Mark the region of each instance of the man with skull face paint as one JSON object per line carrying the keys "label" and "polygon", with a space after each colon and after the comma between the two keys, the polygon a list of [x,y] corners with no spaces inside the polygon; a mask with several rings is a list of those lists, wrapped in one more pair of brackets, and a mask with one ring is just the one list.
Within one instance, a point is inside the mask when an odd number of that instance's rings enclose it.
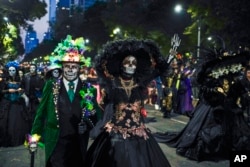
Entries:
{"label": "man with skull face paint", "polygon": [[167,159],[156,141],[145,124],[144,119],[147,115],[144,108],[144,101],[147,97],[147,86],[151,80],[158,76],[162,75],[168,68],[168,64],[162,56],[158,48],[154,42],[149,40],[126,39],[124,40],[118,40],[107,43],[100,54],[97,58],[95,64],[98,77],[105,90],[104,105],[105,110],[102,120],[98,122],[94,129],[92,130],[92,134],[95,139],[87,153],[87,166],[90,167],[106,166],[119,167],[169,167],[170,165]]}
{"label": "man with skull face paint", "polygon": [[25,101],[24,98],[23,89],[23,85],[21,84],[21,80],[17,73],[17,71],[19,67],[19,63],[12,61],[11,61],[6,64],[6,67],[8,71],[8,75],[6,79],[3,83],[3,90],[1,90],[1,93],[3,97],[0,102],[0,135],[1,137],[0,142],[0,146],[9,147],[22,145],[23,144],[25,139],[25,136],[28,132],[28,123],[27,119],[28,119]]}
{"label": "man with skull face paint", "polygon": [[[58,55],[59,65],[62,65],[62,77],[47,80],[44,87],[42,99],[37,111],[37,113],[33,125],[31,133],[32,135],[37,134],[40,136],[45,133],[45,136],[41,136],[45,143],[45,151],[46,167],[83,167],[89,139],[89,132],[97,120],[97,113],[99,113],[98,104],[96,100],[96,89],[88,83],[80,80],[79,75],[80,66],[82,65],[86,66],[90,65],[90,59],[84,57],[83,53],[85,50],[84,42],[83,38],[77,38],[76,40],[72,40],[70,35],[65,40],[56,47],[52,55]],[[73,99],[70,99],[69,91],[73,92]]]}

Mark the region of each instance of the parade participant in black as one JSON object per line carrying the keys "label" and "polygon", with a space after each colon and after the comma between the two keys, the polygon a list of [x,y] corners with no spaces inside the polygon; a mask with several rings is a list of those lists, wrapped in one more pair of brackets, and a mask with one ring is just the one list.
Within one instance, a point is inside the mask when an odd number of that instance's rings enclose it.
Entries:
{"label": "parade participant in black", "polygon": [[[232,150],[236,151],[249,150],[250,150],[250,127],[246,119],[245,118],[244,114],[249,107],[249,94],[248,89],[250,88],[249,86],[249,82],[247,78],[248,73],[250,73],[250,69],[247,65],[245,68],[245,74],[242,79],[238,79],[238,77],[235,77],[235,80],[232,85],[228,96],[227,100],[226,109],[232,111],[232,120],[230,121],[232,124],[230,129],[231,131],[232,137],[231,135],[232,141]],[[237,70],[242,68],[241,64],[235,64],[235,65],[230,68]],[[250,54],[248,53],[243,53],[246,55],[250,58]]]}
{"label": "parade participant in black", "polygon": [[[6,71],[4,67],[5,66],[0,63],[0,92],[2,90],[4,86],[4,82],[6,78]],[[0,94],[0,101],[2,97],[2,94]]]}
{"label": "parade participant in black", "polygon": [[143,102],[147,97],[146,89],[149,82],[158,76],[168,68],[168,65],[161,55],[157,46],[154,42],[149,40],[129,39],[125,39],[123,40],[118,40],[107,43],[98,57],[95,63],[98,76],[100,78],[107,82],[105,89],[106,95],[104,117],[93,130],[93,134],[97,136],[87,153],[87,166],[96,167],[106,166],[115,167],[164,167],[171,166],[161,149],[146,126],[144,121],[145,111]]}
{"label": "parade participant in black", "polygon": [[173,101],[175,98],[174,99],[175,94],[175,91],[173,85],[173,74],[170,73],[165,79],[164,81],[163,96],[162,101],[161,110],[163,113],[163,117],[166,118],[171,118],[171,113],[173,110]]}
{"label": "parade participant in black", "polygon": [[8,76],[6,76],[6,80],[4,81],[3,82],[3,86],[1,92],[3,98],[1,99],[0,104],[0,133],[1,139],[0,146],[10,147],[14,146],[18,146],[23,144],[25,140],[25,136],[28,132],[28,120],[27,122],[28,117],[26,107],[26,105],[23,92],[24,92],[23,85],[21,84],[21,80],[17,73],[20,64],[14,61],[11,61],[6,64],[6,67],[8,72]]}
{"label": "parade participant in black", "polygon": [[28,105],[30,124],[30,129],[32,125],[32,123],[34,120],[35,114],[41,98],[42,91],[44,83],[44,79],[40,77],[37,73],[37,68],[36,64],[30,64],[29,71],[29,72],[25,74],[23,82],[24,82],[24,87],[25,93],[29,100],[29,107]]}
{"label": "parade participant in black", "polygon": [[90,64],[90,58],[86,58],[83,54],[86,49],[83,38],[76,38],[74,41],[70,35],[61,43],[58,44],[52,55],[60,55],[60,62],[62,63],[63,77],[56,80],[52,79],[48,80],[44,86],[42,99],[38,108],[37,113],[32,128],[32,135],[36,135],[41,136],[41,140],[44,141],[45,149],[45,158],[47,167],[80,167],[84,166],[85,156],[87,149],[89,138],[89,132],[97,120],[97,113],[99,113],[98,106],[96,99],[96,89],[90,84],[86,82],[82,82],[79,77],[80,65],[89,66]]}
{"label": "parade participant in black", "polygon": [[250,125],[250,66],[248,66],[250,65],[246,66],[243,77],[242,78],[240,81],[242,90],[241,89],[242,95],[241,100],[241,104],[244,111],[245,114],[246,112],[246,119],[249,125]]}
{"label": "parade participant in black", "polygon": [[[240,74],[241,70],[240,66],[246,61],[246,55],[240,55],[224,57],[220,55],[219,57],[204,63],[201,70],[198,74],[197,82],[201,85],[200,90],[200,99],[197,105],[193,111],[193,116],[185,127],[179,132],[170,132],[162,133],[160,132],[153,134],[158,142],[165,143],[171,147],[175,147],[177,153],[188,158],[198,161],[225,158],[229,159],[229,154],[233,147],[235,137],[237,130],[241,126],[236,126],[233,122],[239,118],[231,115],[234,111],[236,103],[236,100],[232,100],[233,97],[231,92],[232,88],[231,87],[235,81],[233,76],[236,76]],[[209,56],[217,55],[212,53]],[[234,67],[236,63],[240,64],[235,67]],[[237,138],[242,137],[237,134]]]}

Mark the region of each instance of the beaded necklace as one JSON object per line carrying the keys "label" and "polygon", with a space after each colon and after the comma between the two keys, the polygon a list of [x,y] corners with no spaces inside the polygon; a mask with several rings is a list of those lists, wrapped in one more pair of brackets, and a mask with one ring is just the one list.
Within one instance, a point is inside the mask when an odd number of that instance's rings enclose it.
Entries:
{"label": "beaded necklace", "polygon": [[[61,80],[59,78],[57,81],[56,79],[53,83],[53,91],[52,89],[53,97],[53,103],[54,101],[55,109],[56,118],[59,122],[58,107],[58,98],[60,87]],[[57,126],[59,129],[59,124]]]}
{"label": "beaded necklace", "polygon": [[[95,115],[96,111],[94,108],[94,94],[95,88],[89,83],[83,83],[82,88],[79,93],[81,95],[82,99],[80,103],[81,103],[82,111],[82,115],[81,122],[86,121],[89,126],[91,127],[95,126],[90,118],[90,116],[91,116]],[[58,98],[61,82],[61,80],[60,79],[53,81],[53,100],[55,107],[56,118],[59,122],[58,107]],[[59,125],[56,126],[59,127]]]}

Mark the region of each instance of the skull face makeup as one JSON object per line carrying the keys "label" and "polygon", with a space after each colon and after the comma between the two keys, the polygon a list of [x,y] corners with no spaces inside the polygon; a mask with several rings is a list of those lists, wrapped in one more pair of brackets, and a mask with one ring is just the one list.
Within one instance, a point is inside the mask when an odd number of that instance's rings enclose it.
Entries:
{"label": "skull face makeup", "polygon": [[36,66],[35,65],[31,65],[30,68],[30,73],[32,74],[36,73]]}
{"label": "skull face makeup", "polygon": [[54,69],[52,72],[52,76],[55,78],[58,78],[60,74],[58,69]]}
{"label": "skull face makeup", "polygon": [[131,75],[135,73],[137,62],[136,58],[133,56],[130,55],[126,57],[125,58],[122,63],[122,68],[124,73]]}
{"label": "skull face makeup", "polygon": [[73,81],[78,77],[80,66],[78,63],[65,63],[67,62],[63,63],[63,75],[65,79],[69,81]]}
{"label": "skull face makeup", "polygon": [[10,76],[12,77],[16,75],[16,71],[15,67],[9,67],[8,70]]}

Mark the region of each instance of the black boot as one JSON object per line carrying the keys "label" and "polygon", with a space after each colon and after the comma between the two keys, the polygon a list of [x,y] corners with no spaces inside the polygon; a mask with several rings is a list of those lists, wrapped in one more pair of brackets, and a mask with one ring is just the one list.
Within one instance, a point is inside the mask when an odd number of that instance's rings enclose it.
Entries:
{"label": "black boot", "polygon": [[171,118],[171,115],[169,110],[166,110],[163,115],[163,118]]}

